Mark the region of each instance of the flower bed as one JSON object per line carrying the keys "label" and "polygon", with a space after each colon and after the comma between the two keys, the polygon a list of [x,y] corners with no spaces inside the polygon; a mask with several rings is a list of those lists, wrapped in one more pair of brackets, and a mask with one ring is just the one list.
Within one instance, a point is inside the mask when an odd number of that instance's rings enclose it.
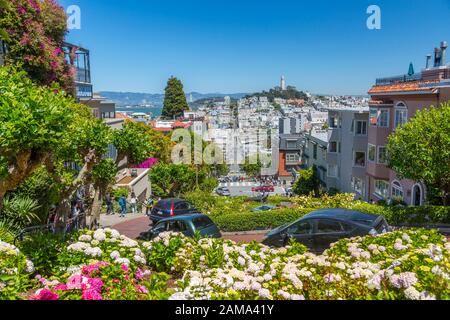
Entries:
{"label": "flower bed", "polygon": [[63,248],[58,257],[61,272],[64,272],[71,267],[88,264],[94,261],[104,261],[121,265],[122,264],[129,266],[134,270],[139,267],[145,267],[146,261],[138,242],[120,234],[115,230],[107,228],[94,231],[85,230],[78,233],[74,236],[74,242]]}
{"label": "flower bed", "polygon": [[71,274],[65,274],[60,279],[55,278],[50,281],[39,276],[36,278],[43,287],[30,296],[30,300],[142,300],[163,299],[168,297],[167,284],[168,276],[164,274],[151,274],[150,271],[143,271],[139,268],[134,272],[125,264],[110,263],[102,261],[89,265],[85,266]]}
{"label": "flower bed", "polygon": [[450,244],[435,232],[415,230],[395,232],[376,237],[356,238],[339,242],[323,254],[318,256],[310,253],[290,255],[277,254],[267,260],[256,264],[248,261],[241,255],[243,263],[241,269],[229,264],[221,267],[203,270],[187,270],[180,282],[180,290],[171,297],[171,299],[252,299],[302,300],[349,299],[450,299],[449,286]]}
{"label": "flower bed", "polygon": [[279,300],[368,299],[450,299],[450,243],[436,231],[419,230],[403,230],[380,235],[341,240],[333,245],[321,255],[310,254],[303,245],[294,242],[285,248],[273,249],[258,243],[238,244],[224,239],[194,239],[173,233],[164,233],[149,242],[137,242],[123,236],[111,228],[94,231],[83,231],[61,245],[61,249],[55,270],[60,270],[50,276],[30,278],[34,265],[14,246],[0,242],[0,257],[1,275],[0,299],[69,300],[88,300],[207,299],[275,299]]}
{"label": "flower bed", "polygon": [[13,245],[0,241],[0,300],[9,300],[20,299],[23,297],[19,294],[25,292],[29,285],[29,277],[32,272],[34,272],[34,266],[32,262],[26,259],[26,257]]}

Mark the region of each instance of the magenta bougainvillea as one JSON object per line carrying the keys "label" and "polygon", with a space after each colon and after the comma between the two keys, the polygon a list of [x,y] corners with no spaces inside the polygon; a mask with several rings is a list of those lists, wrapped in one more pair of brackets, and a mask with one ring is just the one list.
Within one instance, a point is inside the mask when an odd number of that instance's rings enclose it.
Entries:
{"label": "magenta bougainvillea", "polygon": [[0,29],[6,31],[8,37],[5,41],[8,47],[8,52],[6,59],[6,64],[19,64],[29,75],[36,82],[43,85],[59,84],[66,92],[74,94],[74,83],[73,81],[75,73],[73,69],[66,61],[62,47],[67,30],[66,23],[67,18],[63,8],[54,0],[6,0],[7,4],[6,8],[0,9]]}

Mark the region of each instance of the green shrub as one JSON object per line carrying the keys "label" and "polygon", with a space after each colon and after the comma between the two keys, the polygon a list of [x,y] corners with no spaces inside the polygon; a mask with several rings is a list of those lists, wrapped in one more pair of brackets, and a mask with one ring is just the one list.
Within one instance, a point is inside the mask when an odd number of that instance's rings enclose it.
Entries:
{"label": "green shrub", "polygon": [[313,211],[315,209],[279,209],[277,210],[258,212],[249,212],[229,214],[226,215],[212,216],[211,217],[221,230],[228,232],[242,231],[265,230],[271,229],[296,220]]}
{"label": "green shrub", "polygon": [[123,197],[127,198],[129,194],[129,189],[125,188],[119,188],[112,191],[112,196],[116,198],[117,199],[122,196],[125,196]]}
{"label": "green shrub", "polygon": [[58,256],[61,252],[63,246],[66,246],[64,235],[60,234],[46,233],[40,232],[27,237],[24,241],[17,243],[20,249],[34,264],[36,273],[46,276],[51,276],[58,266]]}

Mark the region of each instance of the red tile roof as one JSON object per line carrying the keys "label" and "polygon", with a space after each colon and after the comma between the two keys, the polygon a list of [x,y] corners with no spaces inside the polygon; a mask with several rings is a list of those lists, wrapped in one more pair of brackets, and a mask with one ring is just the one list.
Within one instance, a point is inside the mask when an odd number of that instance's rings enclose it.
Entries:
{"label": "red tile roof", "polygon": [[122,113],[117,112],[116,115],[116,119],[124,119],[133,121],[134,120],[130,117]]}
{"label": "red tile roof", "polygon": [[404,82],[392,84],[384,85],[374,86],[370,89],[368,93],[371,94],[383,93],[404,92],[427,91],[431,91],[435,88],[431,87],[420,87],[423,85],[438,83],[440,80],[434,80],[432,81],[418,81]]}

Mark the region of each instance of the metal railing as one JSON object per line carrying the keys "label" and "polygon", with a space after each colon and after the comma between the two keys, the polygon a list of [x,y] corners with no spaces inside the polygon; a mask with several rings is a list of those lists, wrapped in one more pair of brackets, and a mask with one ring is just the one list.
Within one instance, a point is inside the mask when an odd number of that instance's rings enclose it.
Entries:
{"label": "metal railing", "polygon": [[16,245],[18,241],[24,241],[25,238],[30,235],[40,233],[44,233],[61,234],[65,235],[70,233],[76,231],[86,228],[87,224],[86,223],[86,214],[81,214],[76,217],[71,219],[70,219],[65,223],[50,223],[45,225],[41,225],[29,227],[22,229],[14,239],[14,245]]}
{"label": "metal railing", "polygon": [[405,74],[405,75],[391,77],[381,78],[376,79],[376,85],[384,85],[413,81],[417,81],[422,79],[422,77],[421,73],[416,73],[418,74],[409,75]]}

